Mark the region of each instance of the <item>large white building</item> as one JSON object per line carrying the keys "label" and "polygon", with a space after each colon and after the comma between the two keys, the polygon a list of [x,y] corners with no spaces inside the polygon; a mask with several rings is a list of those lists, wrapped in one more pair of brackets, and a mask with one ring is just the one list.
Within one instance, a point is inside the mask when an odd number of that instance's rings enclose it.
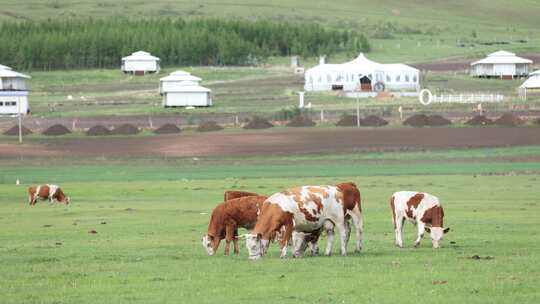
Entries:
{"label": "large white building", "polygon": [[28,93],[29,89],[27,82],[31,77],[14,71],[9,67],[1,65],[0,68],[0,115],[6,115],[25,114],[29,113]]}
{"label": "large white building", "polygon": [[323,91],[340,90],[352,92],[355,91],[372,92],[391,91],[416,91],[420,90],[419,77],[420,79],[419,70],[410,66],[403,64],[383,64],[372,61],[368,59],[361,53],[356,59],[342,64],[327,64],[323,62],[305,72],[305,80],[304,89],[307,91]]}
{"label": "large white building", "polygon": [[159,91],[162,96],[162,104],[164,107],[187,106],[212,106],[211,91],[210,89],[200,86],[201,78],[194,76],[187,72],[183,71],[176,71],[167,76],[160,79],[160,86]]}
{"label": "large white building", "polygon": [[159,73],[160,69],[160,59],[157,57],[151,55],[150,53],[142,51],[132,53],[130,56],[122,57],[122,63],[121,68],[124,73],[131,73],[137,75],[143,75],[147,73]]}
{"label": "large white building", "polygon": [[529,69],[533,62],[534,61],[528,59],[519,57],[513,53],[505,51],[499,51],[490,54],[484,59],[471,63],[471,68],[470,72],[472,77],[482,77],[489,78],[496,77],[506,79],[512,79],[515,77],[521,77],[529,75]]}

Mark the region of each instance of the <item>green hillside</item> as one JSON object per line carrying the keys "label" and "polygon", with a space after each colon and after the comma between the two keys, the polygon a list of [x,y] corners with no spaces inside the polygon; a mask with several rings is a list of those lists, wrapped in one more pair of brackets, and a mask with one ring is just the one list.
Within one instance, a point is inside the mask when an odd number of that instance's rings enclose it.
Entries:
{"label": "green hillside", "polygon": [[[536,0],[522,0],[509,2],[501,0],[482,0],[473,2],[464,0],[448,1],[444,0],[372,1],[364,1],[344,0],[337,2],[318,0],[263,1],[257,0],[229,1],[184,1],[162,0],[152,1],[130,0],[101,0],[97,1],[83,0],[60,0],[28,1],[0,0],[0,21],[14,21],[92,17],[99,18],[122,16],[135,19],[168,17],[197,18],[215,17],[229,19],[267,19],[283,21],[319,23],[332,28],[354,30],[365,34],[369,39],[373,49],[369,58],[382,61],[403,61],[409,63],[430,61],[448,58],[476,58],[494,50],[503,49],[523,53],[531,53],[540,52],[540,7]],[[334,56],[335,61],[351,57],[344,54]]]}

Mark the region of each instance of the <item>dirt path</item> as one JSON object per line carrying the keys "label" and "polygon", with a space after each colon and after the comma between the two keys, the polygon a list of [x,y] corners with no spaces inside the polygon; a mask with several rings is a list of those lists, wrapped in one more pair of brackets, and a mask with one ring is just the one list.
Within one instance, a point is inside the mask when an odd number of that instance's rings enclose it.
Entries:
{"label": "dirt path", "polygon": [[209,156],[253,156],[343,152],[366,151],[395,151],[452,148],[509,146],[528,145],[540,145],[540,127],[520,127],[514,128],[490,127],[488,128],[433,128],[415,129],[411,128],[389,129],[366,129],[344,128],[320,129],[281,129],[261,131],[248,131],[236,133],[218,132],[199,134],[184,134],[163,136],[115,137],[64,139],[54,139],[42,141],[27,142],[23,147],[14,142],[1,144],[0,158],[19,158],[22,154],[26,157],[50,155],[75,157],[80,156],[113,156],[117,157],[138,156],[194,157]]}

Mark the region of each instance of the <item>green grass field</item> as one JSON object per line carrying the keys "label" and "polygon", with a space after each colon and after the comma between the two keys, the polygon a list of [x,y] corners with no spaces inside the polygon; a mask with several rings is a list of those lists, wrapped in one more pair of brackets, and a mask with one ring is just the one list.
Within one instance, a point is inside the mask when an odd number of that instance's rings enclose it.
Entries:
{"label": "green grass field", "polygon": [[[274,157],[187,159],[36,159],[4,161],[0,171],[0,291],[2,303],[216,303],[278,302],[283,303],[388,303],[393,302],[416,303],[505,303],[510,302],[535,303],[540,296],[537,287],[540,257],[538,218],[540,211],[537,186],[540,176],[539,147],[532,146],[488,149],[288,156]],[[350,180],[356,182],[362,193],[365,222],[365,252],[360,255],[279,259],[278,247],[273,245],[268,256],[259,261],[248,261],[243,240],[239,257],[224,257],[220,246],[219,256],[207,257],[200,243],[213,207],[221,200],[223,191],[229,189],[249,190],[269,194],[294,185],[313,184],[330,184]],[[433,251],[427,238],[418,250],[413,248],[414,230],[408,223],[405,229],[405,249],[395,249],[388,199],[392,192],[405,189],[428,191],[440,197],[445,207],[446,223],[451,229],[440,250]],[[24,185],[43,182],[59,182],[73,198],[70,207],[41,203],[32,208],[27,205]],[[493,259],[471,260],[474,255]],[[24,186],[13,185],[18,177]]]}

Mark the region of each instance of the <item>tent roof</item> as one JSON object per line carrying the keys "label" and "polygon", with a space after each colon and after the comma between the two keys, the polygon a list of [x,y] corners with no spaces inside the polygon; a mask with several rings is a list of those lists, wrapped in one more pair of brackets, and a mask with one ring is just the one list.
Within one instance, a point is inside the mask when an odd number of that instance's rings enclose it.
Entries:
{"label": "tent roof", "polygon": [[23,78],[30,79],[31,77],[27,75],[13,71],[9,69],[0,69],[0,78]]}
{"label": "tent roof", "polygon": [[122,58],[122,60],[130,60],[149,61],[158,61],[161,60],[157,57],[151,55],[150,53],[142,51],[137,51],[128,56]]}
{"label": "tent roof", "polygon": [[365,70],[400,71],[418,71],[417,69],[407,65],[403,64],[383,64],[375,62],[366,58],[364,54],[360,53],[358,57],[351,61],[341,64],[324,64],[318,65],[308,70],[307,72],[312,71],[352,71]]}
{"label": "tent roof", "polygon": [[471,65],[484,64],[530,64],[534,62],[528,59],[517,56],[513,53],[505,51],[498,51],[488,55],[487,57],[481,60],[471,63]]}
{"label": "tent roof", "polygon": [[188,93],[195,92],[211,92],[211,90],[207,88],[197,85],[194,83],[191,85],[187,85],[179,86],[166,90],[165,93],[180,93],[184,92]]}
{"label": "tent roof", "polygon": [[540,89],[540,70],[534,72],[529,75],[530,77],[519,87],[522,88],[529,88]]}
{"label": "tent roof", "polygon": [[202,80],[201,78],[192,75],[186,74],[188,75],[174,75],[174,73],[162,78],[161,77],[160,81],[176,81],[180,82],[185,81],[194,82],[198,82]]}
{"label": "tent roof", "polygon": [[0,64],[0,69],[4,69],[11,70],[13,69],[11,67]]}

